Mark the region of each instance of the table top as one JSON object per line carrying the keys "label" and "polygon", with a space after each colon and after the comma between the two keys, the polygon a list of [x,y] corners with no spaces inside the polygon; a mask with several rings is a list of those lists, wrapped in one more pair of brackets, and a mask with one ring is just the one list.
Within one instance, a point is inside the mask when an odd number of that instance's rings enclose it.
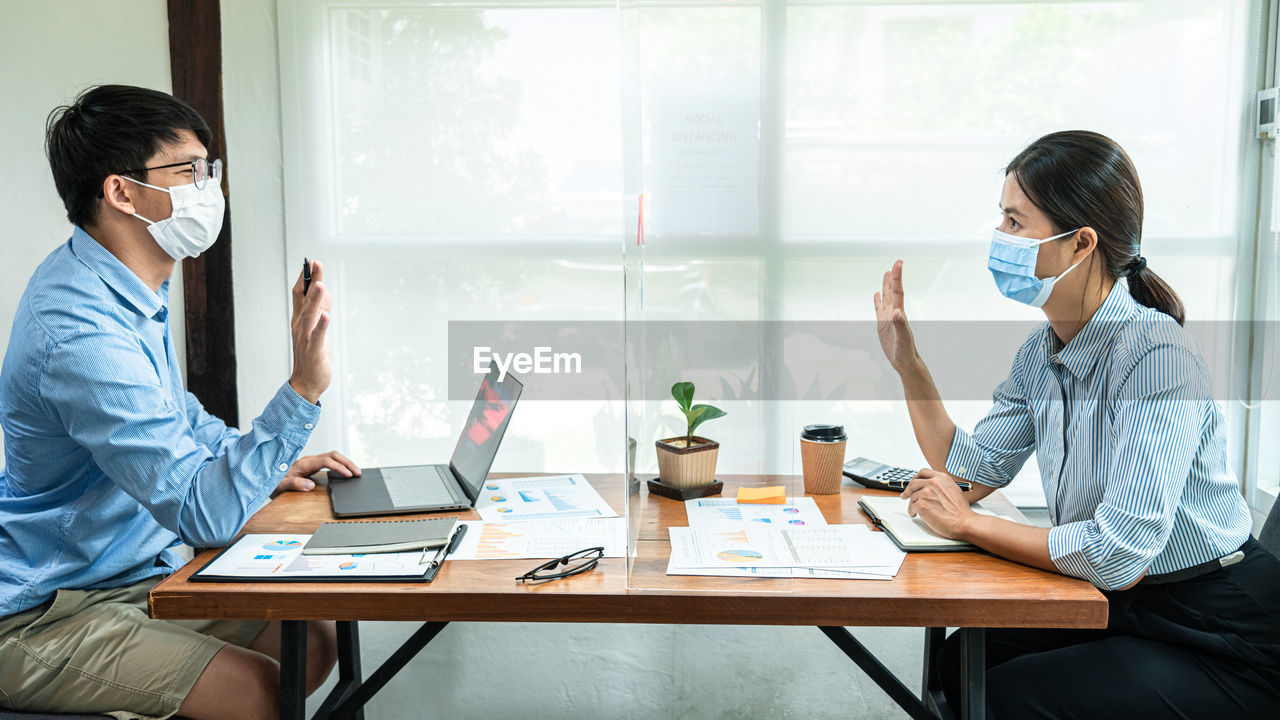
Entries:
{"label": "table top", "polygon": [[[606,558],[591,572],[533,587],[513,581],[536,564],[536,559],[447,561],[432,583],[190,582],[189,577],[217,554],[208,549],[154,588],[150,596],[151,616],[168,619],[256,619],[523,622],[610,622],[699,624],[1103,628],[1107,620],[1107,600],[1092,584],[977,552],[909,553],[894,580],[787,579],[669,576],[665,572],[670,549],[666,527],[687,525],[683,503],[651,495],[643,488],[631,498],[629,522],[636,553],[630,575],[624,558]],[[325,486],[309,493],[282,493],[249,520],[242,532],[312,533],[320,523],[334,521]],[[856,505],[861,494],[890,494],[846,484],[838,495],[812,496],[830,524],[871,523]],[[616,511],[624,511],[626,492],[622,475],[586,475]],[[724,497],[734,497],[740,485],[756,486],[777,480],[762,476],[724,476]],[[984,505],[1020,515],[1000,493],[985,498]],[[435,515],[479,520],[473,511]],[[423,517],[406,515],[378,519]]]}

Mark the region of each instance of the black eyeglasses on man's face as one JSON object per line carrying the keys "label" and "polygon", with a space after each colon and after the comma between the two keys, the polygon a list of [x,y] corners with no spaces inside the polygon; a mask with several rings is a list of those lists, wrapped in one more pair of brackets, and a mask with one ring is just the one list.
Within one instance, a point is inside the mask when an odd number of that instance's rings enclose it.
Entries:
{"label": "black eyeglasses on man's face", "polygon": [[[603,547],[592,547],[547,562],[516,578],[517,582],[523,582],[527,584],[537,584],[586,572],[594,568],[605,552]],[[564,570],[559,570],[560,566],[564,566]]]}
{"label": "black eyeglasses on man's face", "polygon": [[198,189],[202,189],[208,180],[212,179],[215,183],[219,183],[222,173],[222,163],[221,159],[210,162],[205,158],[196,158],[198,159],[151,167],[121,171],[122,174],[137,173],[143,173],[153,170],[159,170],[173,168],[189,168],[186,172],[190,172],[192,180]]}

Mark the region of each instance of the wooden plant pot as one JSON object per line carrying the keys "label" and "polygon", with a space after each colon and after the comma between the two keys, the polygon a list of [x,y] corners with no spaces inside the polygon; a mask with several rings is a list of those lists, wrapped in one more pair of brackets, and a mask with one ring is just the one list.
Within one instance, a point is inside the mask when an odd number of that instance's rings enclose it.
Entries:
{"label": "wooden plant pot", "polygon": [[677,488],[688,488],[708,485],[714,482],[719,443],[700,436],[692,436],[693,445],[686,447],[686,435],[656,441],[657,454],[660,480],[663,484]]}

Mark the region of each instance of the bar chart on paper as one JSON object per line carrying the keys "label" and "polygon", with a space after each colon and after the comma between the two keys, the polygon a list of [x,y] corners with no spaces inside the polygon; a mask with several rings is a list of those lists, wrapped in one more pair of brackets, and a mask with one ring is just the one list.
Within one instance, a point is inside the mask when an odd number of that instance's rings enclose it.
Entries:
{"label": "bar chart on paper", "polygon": [[482,524],[482,529],[477,540],[477,546],[473,556],[477,559],[493,559],[516,558],[520,557],[520,552],[515,549],[515,545],[524,539],[524,534],[520,530],[520,526],[512,526],[505,524]]}
{"label": "bar chart on paper", "polygon": [[468,528],[459,546],[451,556],[451,560],[521,559],[557,558],[586,548],[599,546],[605,548],[605,557],[622,557],[625,553],[625,519],[616,518],[571,519],[552,522],[490,523],[464,521]]}
{"label": "bar chart on paper", "polygon": [[486,481],[476,503],[476,510],[487,523],[508,523],[529,521],[617,517],[616,513],[582,475],[563,475],[561,476],[518,478]]}

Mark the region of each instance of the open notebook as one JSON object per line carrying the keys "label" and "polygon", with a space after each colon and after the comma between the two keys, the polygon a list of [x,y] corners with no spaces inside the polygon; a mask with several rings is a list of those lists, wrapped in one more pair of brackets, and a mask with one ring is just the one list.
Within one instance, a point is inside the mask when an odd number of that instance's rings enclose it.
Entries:
{"label": "open notebook", "polygon": [[[894,495],[890,496],[864,496],[857,501],[860,507],[890,538],[902,551],[954,551],[975,549],[975,546],[963,541],[947,539],[933,532],[922,519],[910,517],[907,513],[907,501]],[[973,506],[974,512],[994,516],[1008,516],[989,510],[978,503]]]}

